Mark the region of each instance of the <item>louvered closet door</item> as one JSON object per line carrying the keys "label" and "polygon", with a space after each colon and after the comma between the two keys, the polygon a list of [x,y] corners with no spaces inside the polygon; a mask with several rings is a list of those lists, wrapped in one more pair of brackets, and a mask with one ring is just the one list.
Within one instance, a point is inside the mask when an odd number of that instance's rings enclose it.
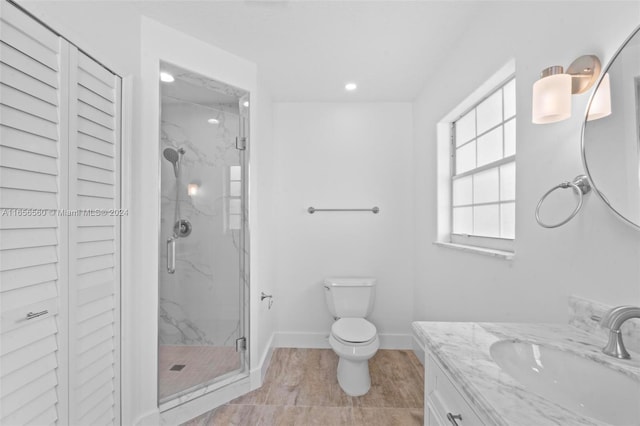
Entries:
{"label": "louvered closet door", "polygon": [[66,230],[62,228],[60,219],[44,209],[54,212],[67,202],[60,185],[67,180],[62,172],[66,142],[61,136],[67,127],[61,123],[61,101],[64,97],[64,84],[61,79],[61,42],[58,37],[6,2],[2,2],[0,36],[0,294],[1,323],[0,372],[0,424],[8,425],[64,423],[66,405],[66,344],[64,308],[59,302],[65,298],[66,287]]}
{"label": "louvered closet door", "polygon": [[5,1],[1,1],[0,55],[0,317],[0,425],[107,425],[120,423],[119,394],[119,274],[120,218],[115,211],[119,208],[120,108],[120,79],[62,39]]}
{"label": "louvered closet door", "polygon": [[119,284],[119,250],[120,218],[117,211],[120,207],[119,192],[120,78],[111,73],[90,58],[72,47],[70,51],[70,94],[69,209],[85,212],[81,216],[69,218],[69,270],[71,286],[69,297],[70,369],[70,423],[80,425],[105,425],[119,422]]}

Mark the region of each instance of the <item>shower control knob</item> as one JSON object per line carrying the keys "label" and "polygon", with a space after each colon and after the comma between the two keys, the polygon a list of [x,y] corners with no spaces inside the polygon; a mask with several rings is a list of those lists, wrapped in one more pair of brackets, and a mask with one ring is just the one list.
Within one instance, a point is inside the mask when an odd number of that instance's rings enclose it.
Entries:
{"label": "shower control knob", "polygon": [[176,222],[174,226],[174,234],[179,237],[186,237],[190,234],[192,230],[192,226],[190,222],[189,221],[185,219],[181,219]]}

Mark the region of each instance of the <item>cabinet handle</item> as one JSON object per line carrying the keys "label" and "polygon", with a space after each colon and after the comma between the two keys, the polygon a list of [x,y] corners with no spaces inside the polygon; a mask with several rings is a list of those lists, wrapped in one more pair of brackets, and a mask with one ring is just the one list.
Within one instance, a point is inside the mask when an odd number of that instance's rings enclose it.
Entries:
{"label": "cabinet handle", "polygon": [[32,312],[27,313],[26,316],[26,320],[28,320],[42,316],[48,314],[48,310],[44,310],[36,313]]}
{"label": "cabinet handle", "polygon": [[454,415],[451,413],[447,413],[447,418],[451,423],[454,426],[458,426],[458,424],[456,420],[462,420],[462,418],[461,414]]}

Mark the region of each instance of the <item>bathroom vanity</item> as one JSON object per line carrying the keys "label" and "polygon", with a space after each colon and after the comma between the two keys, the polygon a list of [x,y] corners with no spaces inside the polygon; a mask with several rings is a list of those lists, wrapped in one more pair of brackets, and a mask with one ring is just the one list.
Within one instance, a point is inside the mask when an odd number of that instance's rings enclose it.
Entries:
{"label": "bathroom vanity", "polygon": [[413,322],[414,334],[425,350],[425,426],[500,425],[521,426],[566,425],[582,426],[615,424],[626,425],[640,424],[640,353],[631,352],[632,360],[620,360],[604,355],[601,350],[607,340],[599,333],[592,333],[570,325],[545,324]]}

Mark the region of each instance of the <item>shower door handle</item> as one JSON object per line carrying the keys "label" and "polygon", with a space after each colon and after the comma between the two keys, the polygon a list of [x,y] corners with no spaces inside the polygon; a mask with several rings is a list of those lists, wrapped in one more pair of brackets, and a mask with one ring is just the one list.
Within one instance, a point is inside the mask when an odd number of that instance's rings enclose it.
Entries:
{"label": "shower door handle", "polygon": [[173,236],[167,239],[167,270],[169,274],[175,273],[175,250],[176,240]]}

